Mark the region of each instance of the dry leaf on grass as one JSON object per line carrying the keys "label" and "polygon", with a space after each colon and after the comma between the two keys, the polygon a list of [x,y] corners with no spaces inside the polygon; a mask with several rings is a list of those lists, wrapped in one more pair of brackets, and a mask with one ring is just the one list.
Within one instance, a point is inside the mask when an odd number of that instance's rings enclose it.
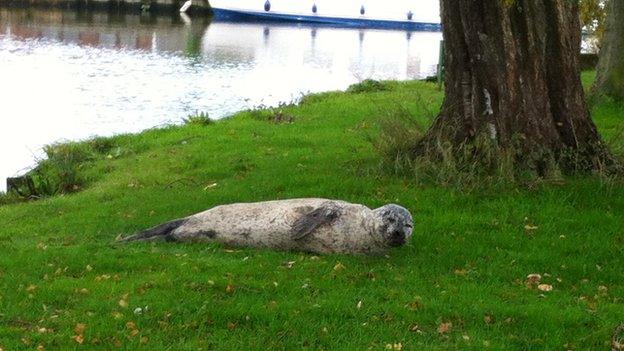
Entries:
{"label": "dry leaf on grass", "polygon": [[84,337],[81,335],[76,335],[71,338],[76,342],[76,343],[81,344],[84,342]]}
{"label": "dry leaf on grass", "polygon": [[336,271],[340,271],[346,269],[346,265],[345,267],[342,263],[339,262],[332,268]]}
{"label": "dry leaf on grass", "polygon": [[439,334],[445,334],[451,331],[452,327],[452,323],[448,322],[450,323],[442,323],[438,326],[437,330]]}
{"label": "dry leaf on grass", "polygon": [[402,351],[403,347],[402,343],[398,342],[400,343],[393,343],[391,344],[389,343],[385,345],[386,350]]}
{"label": "dry leaf on grass", "polygon": [[553,290],[553,286],[548,284],[542,284],[538,285],[538,290],[545,292],[549,292]]}
{"label": "dry leaf on grass", "polygon": [[541,274],[533,273],[528,275],[527,276],[527,283],[532,284],[532,285],[539,284],[542,278]]}
{"label": "dry leaf on grass", "polygon": [[75,333],[79,335],[83,334],[86,328],[86,325],[82,323],[77,323],[74,329]]}

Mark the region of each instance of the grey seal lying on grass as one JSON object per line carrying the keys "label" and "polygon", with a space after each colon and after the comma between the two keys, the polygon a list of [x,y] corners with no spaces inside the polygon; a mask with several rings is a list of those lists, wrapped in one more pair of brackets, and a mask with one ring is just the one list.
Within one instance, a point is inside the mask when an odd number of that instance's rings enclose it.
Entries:
{"label": "grey seal lying on grass", "polygon": [[406,244],[412,236],[413,219],[409,211],[401,206],[391,204],[372,210],[362,205],[327,199],[293,199],[252,203],[240,203],[218,206],[197,214],[165,223],[123,239],[125,241],[164,239],[169,241],[218,242],[229,246],[248,247],[257,247],[310,252],[322,254],[337,253],[349,253],[368,254],[381,253],[390,247],[396,247]]}

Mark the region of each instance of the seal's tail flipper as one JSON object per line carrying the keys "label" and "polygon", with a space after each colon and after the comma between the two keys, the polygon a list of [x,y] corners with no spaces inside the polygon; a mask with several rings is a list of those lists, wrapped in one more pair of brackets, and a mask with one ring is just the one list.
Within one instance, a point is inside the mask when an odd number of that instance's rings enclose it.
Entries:
{"label": "seal's tail flipper", "polygon": [[119,240],[121,242],[140,241],[144,241],[160,239],[164,239],[168,241],[175,241],[175,239],[172,235],[174,231],[185,223],[187,221],[184,219],[177,219],[151,228],[146,230],[130,236]]}

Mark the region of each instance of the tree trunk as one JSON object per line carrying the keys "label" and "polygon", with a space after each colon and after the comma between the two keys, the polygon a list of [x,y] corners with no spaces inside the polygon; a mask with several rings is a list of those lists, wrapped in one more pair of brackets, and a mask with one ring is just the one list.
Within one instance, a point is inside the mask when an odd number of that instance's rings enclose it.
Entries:
{"label": "tree trunk", "polygon": [[[443,29],[446,59],[445,76],[445,98],[440,114],[414,151],[421,156],[442,155],[448,146],[456,156],[469,154],[475,160],[483,159],[486,153],[496,150],[499,155],[511,155],[515,167],[531,167],[541,174],[545,173],[550,165],[567,170],[596,170],[613,164],[613,160],[604,146],[589,113],[580,79],[579,64],[581,35],[577,2],[567,0],[441,0]],[[486,152],[481,146],[484,142],[489,145]]]}
{"label": "tree trunk", "polygon": [[607,19],[604,37],[599,61],[597,78],[593,88],[593,94],[599,96],[609,96],[618,100],[624,100],[624,0],[610,0],[607,6]]}

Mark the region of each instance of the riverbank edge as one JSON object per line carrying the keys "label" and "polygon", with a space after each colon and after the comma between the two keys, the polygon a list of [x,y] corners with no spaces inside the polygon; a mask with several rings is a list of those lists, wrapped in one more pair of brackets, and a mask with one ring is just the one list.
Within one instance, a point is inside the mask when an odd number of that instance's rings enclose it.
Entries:
{"label": "riverbank edge", "polygon": [[[38,161],[31,170],[21,175],[6,178],[6,188],[5,192],[0,191],[0,205],[22,201],[27,199],[34,200],[51,196],[75,192],[84,188],[87,182],[79,177],[80,169],[83,163],[111,156],[114,146],[113,141],[115,137],[96,137],[80,141],[68,141],[46,145],[43,149],[46,157]],[[398,85],[411,84],[426,84],[434,82],[434,77],[428,79],[402,82],[398,81],[386,81],[366,80],[353,85],[343,92],[339,91],[313,94],[303,97],[301,101],[317,100],[319,96],[332,95],[337,94],[346,96],[350,94],[362,94],[367,95],[390,90]],[[202,114],[184,119],[184,124],[205,125],[226,122],[231,119],[248,113],[255,114],[272,114],[269,119],[282,118],[292,120],[292,116],[282,117],[280,108],[266,108],[239,112],[218,120],[211,120],[207,114]],[[56,186],[45,185],[46,191],[36,190],[41,187],[38,183],[51,181],[49,177],[50,167],[57,168],[53,171],[66,176],[57,176],[55,182]],[[595,71],[587,70],[583,72],[584,85],[588,87],[594,79]],[[127,137],[136,138],[158,128],[150,128],[135,134],[120,134]],[[290,109],[300,109],[301,103],[294,105],[289,105]],[[174,124],[163,128],[178,127],[183,127],[183,125]],[[437,86],[439,93],[442,94],[441,88],[436,83],[430,86]],[[431,118],[436,112],[431,112]]]}

